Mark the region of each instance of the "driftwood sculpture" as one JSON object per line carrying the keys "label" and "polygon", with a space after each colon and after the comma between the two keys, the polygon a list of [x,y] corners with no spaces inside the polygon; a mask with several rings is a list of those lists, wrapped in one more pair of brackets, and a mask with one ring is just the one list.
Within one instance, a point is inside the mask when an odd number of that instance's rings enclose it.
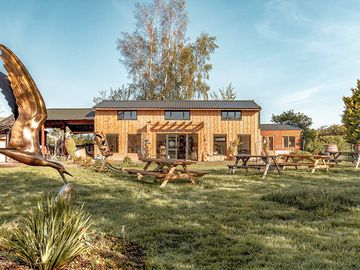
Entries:
{"label": "driftwood sculpture", "polygon": [[108,144],[105,134],[102,132],[95,132],[95,143],[98,147],[102,156],[103,156],[103,159],[100,166],[99,171],[100,172],[102,172],[106,170],[107,169],[112,170],[118,172],[123,172],[123,169],[121,168],[117,168],[112,165],[107,161],[108,157],[113,155],[113,154]]}
{"label": "driftwood sculpture", "polygon": [[9,143],[7,148],[0,148],[0,153],[22,163],[33,166],[47,166],[56,169],[59,173],[63,181],[67,184],[65,174],[72,176],[60,163],[49,161],[43,158],[39,144],[39,133],[42,126],[47,118],[47,112],[45,104],[40,92],[28,71],[22,63],[13,52],[3,45],[0,44],[1,57],[4,63],[8,76],[0,72],[0,86],[8,103],[11,108],[15,118],[15,122],[11,130]]}

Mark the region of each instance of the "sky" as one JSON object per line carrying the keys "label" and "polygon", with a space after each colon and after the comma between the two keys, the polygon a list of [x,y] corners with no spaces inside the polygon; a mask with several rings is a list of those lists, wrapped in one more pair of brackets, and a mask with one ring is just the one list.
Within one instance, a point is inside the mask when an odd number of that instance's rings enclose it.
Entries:
{"label": "sky", "polygon": [[[203,32],[216,36],[218,48],[211,57],[213,68],[210,74],[209,85],[215,91],[231,83],[236,91],[238,99],[253,99],[262,107],[261,119],[262,123],[269,123],[272,114],[279,114],[290,109],[307,114],[313,119],[313,127],[341,123],[341,116],[343,109],[342,97],[350,94],[360,76],[360,1],[352,0],[187,0],[187,10],[189,17],[188,36],[192,42]],[[127,70],[119,60],[121,56],[115,44],[123,32],[131,32],[135,29],[134,8],[135,0],[0,0],[0,42],[13,50],[26,66],[40,89],[48,108],[83,108],[93,106],[93,97],[97,96],[99,91],[118,87],[129,82]],[[11,111],[0,94],[1,117],[9,115]],[[1,65],[0,71],[5,72]]]}

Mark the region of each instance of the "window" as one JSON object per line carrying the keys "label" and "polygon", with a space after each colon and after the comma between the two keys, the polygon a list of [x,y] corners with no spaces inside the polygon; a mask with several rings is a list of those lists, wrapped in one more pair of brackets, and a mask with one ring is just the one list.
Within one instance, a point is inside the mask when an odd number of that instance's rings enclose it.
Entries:
{"label": "window", "polygon": [[274,137],[270,137],[268,138],[269,142],[269,150],[274,150]]}
{"label": "window", "polygon": [[274,150],[274,137],[271,136],[271,137],[264,136],[263,139],[264,148],[266,145],[268,148],[268,150]]}
{"label": "window", "polygon": [[241,120],[241,111],[221,111],[221,116],[222,120]]}
{"label": "window", "polygon": [[137,120],[137,111],[118,111],[118,120]]}
{"label": "window", "polygon": [[226,135],[214,135],[213,152],[214,155],[225,155],[227,154],[227,150]]}
{"label": "window", "polygon": [[128,137],[127,149],[127,153],[137,153],[141,151],[141,134],[129,134]]}
{"label": "window", "polygon": [[165,120],[190,120],[190,111],[165,111]]}
{"label": "window", "polygon": [[238,142],[239,140],[238,149],[238,154],[250,154],[251,152],[251,135],[249,134],[240,134],[242,135],[238,135]]}
{"label": "window", "polygon": [[283,143],[284,147],[295,147],[295,137],[293,136],[284,136],[283,139]]}
{"label": "window", "polygon": [[106,134],[106,138],[110,149],[113,153],[117,153],[119,152],[118,149],[119,135],[117,134]]}

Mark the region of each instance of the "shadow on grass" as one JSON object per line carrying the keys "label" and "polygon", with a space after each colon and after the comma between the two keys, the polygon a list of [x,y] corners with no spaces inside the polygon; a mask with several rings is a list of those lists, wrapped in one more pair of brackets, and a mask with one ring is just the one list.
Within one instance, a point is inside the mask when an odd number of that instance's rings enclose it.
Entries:
{"label": "shadow on grass", "polygon": [[[193,186],[187,181],[178,181],[169,184],[165,190],[161,190],[158,183],[148,182],[136,182],[130,175],[113,173],[101,174],[88,169],[76,169],[74,181],[76,193],[76,204],[84,204],[85,209],[93,216],[94,230],[122,236],[122,226],[125,226],[125,237],[138,243],[145,248],[148,255],[147,264],[150,269],[223,269],[260,268],[327,269],[337,267],[350,267],[357,264],[358,245],[347,227],[338,230],[336,235],[341,235],[345,230],[348,236],[343,238],[334,238],[334,227],[325,219],[317,220],[315,224],[305,209],[301,211],[286,204],[280,204],[260,198],[277,190],[279,185],[295,189],[304,184],[312,185],[318,181],[327,182],[320,174],[306,176],[290,171],[280,177],[270,175],[263,181],[259,175],[242,176],[221,174],[222,169],[204,177],[199,185]],[[38,199],[49,192],[57,193],[62,185],[56,174],[48,171],[40,174],[34,168],[23,171],[7,169],[0,177],[1,199],[0,222],[9,221],[15,218],[29,207],[34,207]],[[350,173],[350,177],[340,176],[350,185],[354,180],[354,175]],[[329,180],[341,187],[345,184],[335,180]]]}

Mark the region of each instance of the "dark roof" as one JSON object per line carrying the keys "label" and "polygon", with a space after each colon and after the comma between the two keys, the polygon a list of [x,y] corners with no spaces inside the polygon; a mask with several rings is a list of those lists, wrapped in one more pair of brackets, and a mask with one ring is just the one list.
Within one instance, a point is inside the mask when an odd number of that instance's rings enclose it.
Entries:
{"label": "dark roof", "polygon": [[[90,108],[72,109],[74,108],[51,108],[47,110],[48,115],[47,120],[93,120],[95,116],[95,112],[94,109]],[[1,120],[0,121],[0,127],[3,126],[12,126],[15,120],[13,114],[11,114],[11,115]]]}
{"label": "dark roof", "polygon": [[13,115],[11,113],[11,115],[0,120],[0,126],[11,126],[13,124],[14,120],[15,120]]}
{"label": "dark roof", "polygon": [[260,129],[264,131],[279,130],[302,130],[301,128],[295,125],[285,124],[260,124]]}
{"label": "dark roof", "polygon": [[47,120],[90,120],[94,119],[95,113],[94,109],[90,108],[83,108],[79,109],[71,108],[49,108],[51,109],[47,109],[48,116]]}
{"label": "dark roof", "polygon": [[261,108],[255,101],[251,100],[180,100],[176,101],[156,100],[139,100],[123,101],[105,100],[94,106],[95,109],[232,109],[255,110],[260,110]]}

